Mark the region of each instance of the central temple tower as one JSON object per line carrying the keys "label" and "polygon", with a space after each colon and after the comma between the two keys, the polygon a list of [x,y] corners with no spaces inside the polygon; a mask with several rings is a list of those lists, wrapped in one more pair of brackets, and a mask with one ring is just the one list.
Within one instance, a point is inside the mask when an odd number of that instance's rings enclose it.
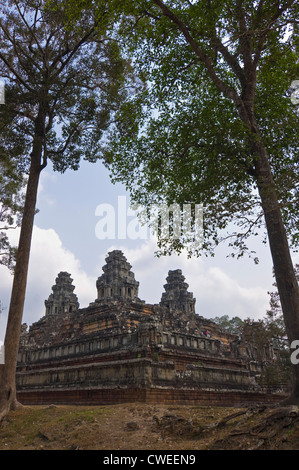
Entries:
{"label": "central temple tower", "polygon": [[123,300],[136,301],[140,302],[138,295],[139,282],[135,280],[134,274],[131,270],[131,266],[124,255],[121,250],[115,250],[109,253],[105,260],[107,264],[103,266],[103,273],[97,280],[96,284],[98,297],[97,297],[96,302],[111,300]]}
{"label": "central temple tower", "polygon": [[75,287],[72,283],[73,280],[68,272],[60,272],[57,277],[55,283],[52,288],[52,293],[46,301],[45,299],[46,315],[53,315],[60,314],[77,311],[79,308],[79,304],[77,296],[74,292]]}
{"label": "central temple tower", "polygon": [[164,285],[165,291],[162,295],[160,305],[167,308],[172,312],[178,310],[188,313],[195,313],[195,304],[196,300],[193,296],[193,293],[187,291],[189,286],[185,281],[185,278],[182,273],[183,272],[179,269],[175,270],[170,270],[166,279],[167,283]]}

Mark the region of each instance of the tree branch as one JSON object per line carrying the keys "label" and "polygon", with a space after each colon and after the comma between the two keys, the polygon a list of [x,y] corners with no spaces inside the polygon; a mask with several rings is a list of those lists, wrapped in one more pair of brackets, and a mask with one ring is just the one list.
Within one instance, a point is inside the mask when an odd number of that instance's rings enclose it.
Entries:
{"label": "tree branch", "polygon": [[80,127],[83,121],[81,121],[77,123],[77,124],[72,130],[69,134],[67,138],[64,143],[63,147],[55,151],[53,150],[49,151],[49,153],[53,155],[55,154],[57,155],[63,153],[67,148],[70,142],[72,137],[75,133]]}
{"label": "tree branch", "polygon": [[176,24],[178,28],[182,33],[187,41],[201,61],[205,64],[207,70],[213,82],[218,88],[221,91],[229,98],[235,102],[238,107],[243,106],[242,102],[236,90],[223,82],[216,73],[213,65],[209,57],[203,51],[195,40],[191,35],[187,27],[180,18],[176,15],[160,0],[152,0],[161,10],[164,15],[169,18],[172,22]]}
{"label": "tree branch", "polygon": [[236,57],[231,54],[228,49],[215,34],[215,36],[212,41],[213,44],[215,48],[216,49],[220,52],[229,66],[239,79],[242,86],[245,84],[245,74]]}
{"label": "tree branch", "polygon": [[[57,75],[57,77],[71,60],[75,54],[80,48],[83,44],[85,44],[88,40],[95,32],[96,24],[95,24],[93,28],[79,41],[74,45],[72,49],[67,48],[60,54],[56,58],[51,65],[51,69],[52,67],[53,69],[57,62],[61,61],[62,62],[61,66],[56,72],[53,76]],[[63,57],[68,54],[69,54],[64,62],[62,60]]]}
{"label": "tree branch", "polygon": [[30,87],[22,78],[19,74],[14,68],[8,61],[2,53],[0,51],[0,58],[8,68],[11,72],[17,79],[26,89],[32,93],[35,93],[35,90]]}
{"label": "tree branch", "polygon": [[250,45],[248,29],[246,25],[245,14],[242,5],[243,0],[238,0],[236,7],[236,14],[239,22],[240,32],[241,33],[240,38],[241,53],[242,53],[244,60],[244,71],[245,75],[252,74],[253,70],[252,65],[251,45]]}
{"label": "tree branch", "polygon": [[47,148],[46,141],[43,146],[43,160],[41,165],[40,166],[40,171],[42,171],[47,165]]}
{"label": "tree branch", "polygon": [[[260,36],[258,44],[254,53],[254,61],[253,61],[255,68],[260,58],[260,57],[266,37],[267,34],[271,29],[276,22],[287,9],[292,6],[295,2],[295,0],[290,0],[290,1],[286,3],[286,5],[280,8],[278,8],[276,12],[271,19],[267,27],[260,31]],[[264,0],[260,0],[260,3],[258,7],[258,12],[261,11]]]}
{"label": "tree branch", "polygon": [[[43,57],[43,50],[39,43],[38,39],[35,34],[31,27],[29,25],[25,17],[25,15],[23,15],[20,8],[18,4],[19,2],[15,0],[14,1],[14,3],[18,11],[20,16],[26,27],[30,33],[36,44],[37,45],[42,57]],[[34,24],[36,24],[37,18],[38,7],[36,7],[35,15]]]}
{"label": "tree branch", "polygon": [[[13,66],[6,58],[4,54],[0,51],[0,58],[3,62],[17,79],[26,89],[32,93],[35,91],[23,80],[23,79]],[[0,27],[4,33],[5,35],[12,45],[14,48],[14,41],[11,37],[9,33],[4,26],[2,21],[0,19]]]}

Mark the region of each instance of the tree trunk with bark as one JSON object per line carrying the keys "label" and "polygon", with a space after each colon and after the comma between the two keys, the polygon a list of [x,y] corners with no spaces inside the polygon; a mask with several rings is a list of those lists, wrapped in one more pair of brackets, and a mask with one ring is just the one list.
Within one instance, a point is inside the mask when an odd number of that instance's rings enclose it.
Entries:
{"label": "tree trunk with bark", "polygon": [[[299,340],[299,288],[293,264],[290,253],[287,237],[278,200],[266,150],[261,143],[255,143],[259,156],[255,167],[257,178],[257,183],[267,229],[269,243],[274,269],[277,286],[282,307],[283,314],[289,345],[295,340]],[[293,364],[293,384],[291,394],[287,401],[293,404],[299,404],[299,365]]]}
{"label": "tree trunk with bark", "polygon": [[38,188],[40,173],[43,167],[41,164],[42,146],[42,137],[36,135],[31,156],[31,162],[26,194],[20,235],[11,296],[6,332],[4,343],[5,359],[5,363],[0,366],[0,423],[10,410],[15,408],[19,405],[17,400],[16,391],[16,369],[21,328],[25,296],[31,243]]}

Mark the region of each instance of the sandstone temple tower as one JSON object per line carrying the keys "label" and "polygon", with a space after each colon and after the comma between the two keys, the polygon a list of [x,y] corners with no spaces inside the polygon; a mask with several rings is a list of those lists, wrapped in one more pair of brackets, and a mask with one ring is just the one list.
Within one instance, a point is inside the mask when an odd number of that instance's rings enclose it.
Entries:
{"label": "sandstone temple tower", "polygon": [[45,300],[46,311],[46,315],[53,315],[77,311],[79,308],[79,304],[77,296],[73,292],[76,287],[72,285],[73,280],[68,272],[60,272],[57,277],[55,285],[53,285],[52,289],[53,293],[49,296],[48,300]]}
{"label": "sandstone temple tower", "polygon": [[187,291],[189,286],[186,282],[181,270],[177,269],[178,270],[169,271],[167,278],[167,284],[164,285],[165,291],[162,295],[160,305],[168,308],[171,312],[178,310],[185,312],[195,313],[195,304],[196,300],[193,296],[193,294]]}
{"label": "sandstone temple tower", "polygon": [[135,301],[140,301],[138,294],[139,283],[135,279],[134,273],[131,270],[131,266],[127,261],[121,250],[115,250],[110,252],[106,258],[106,265],[103,266],[103,273],[97,280],[96,284],[98,296],[96,302],[99,302],[114,299],[126,301],[128,300]]}
{"label": "sandstone temple tower", "polygon": [[[159,305],[150,305],[138,298],[139,285],[124,254],[119,249],[108,253],[102,274],[96,281],[97,298],[86,307],[80,308],[71,276],[66,272],[59,272],[49,298],[45,301],[46,311],[44,316],[27,329],[27,325],[22,326],[16,377],[18,400],[24,404],[103,404],[133,402],[211,405],[219,404],[226,405],[274,401],[281,398],[266,394],[260,389],[256,379],[259,375],[262,365],[253,347],[236,335],[221,330],[215,323],[195,313],[195,299],[189,289],[181,270],[169,271]],[[272,353],[268,347],[268,359],[273,360]]]}

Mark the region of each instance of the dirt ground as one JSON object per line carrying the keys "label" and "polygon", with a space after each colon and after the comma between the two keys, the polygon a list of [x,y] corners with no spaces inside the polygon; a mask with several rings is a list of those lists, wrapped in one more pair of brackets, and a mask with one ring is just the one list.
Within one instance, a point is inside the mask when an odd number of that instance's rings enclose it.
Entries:
{"label": "dirt ground", "polygon": [[246,408],[153,405],[139,404],[123,404],[106,406],[25,406],[10,413],[0,427],[0,450],[169,450],[295,450],[299,449],[299,407],[269,408],[261,406]]}

